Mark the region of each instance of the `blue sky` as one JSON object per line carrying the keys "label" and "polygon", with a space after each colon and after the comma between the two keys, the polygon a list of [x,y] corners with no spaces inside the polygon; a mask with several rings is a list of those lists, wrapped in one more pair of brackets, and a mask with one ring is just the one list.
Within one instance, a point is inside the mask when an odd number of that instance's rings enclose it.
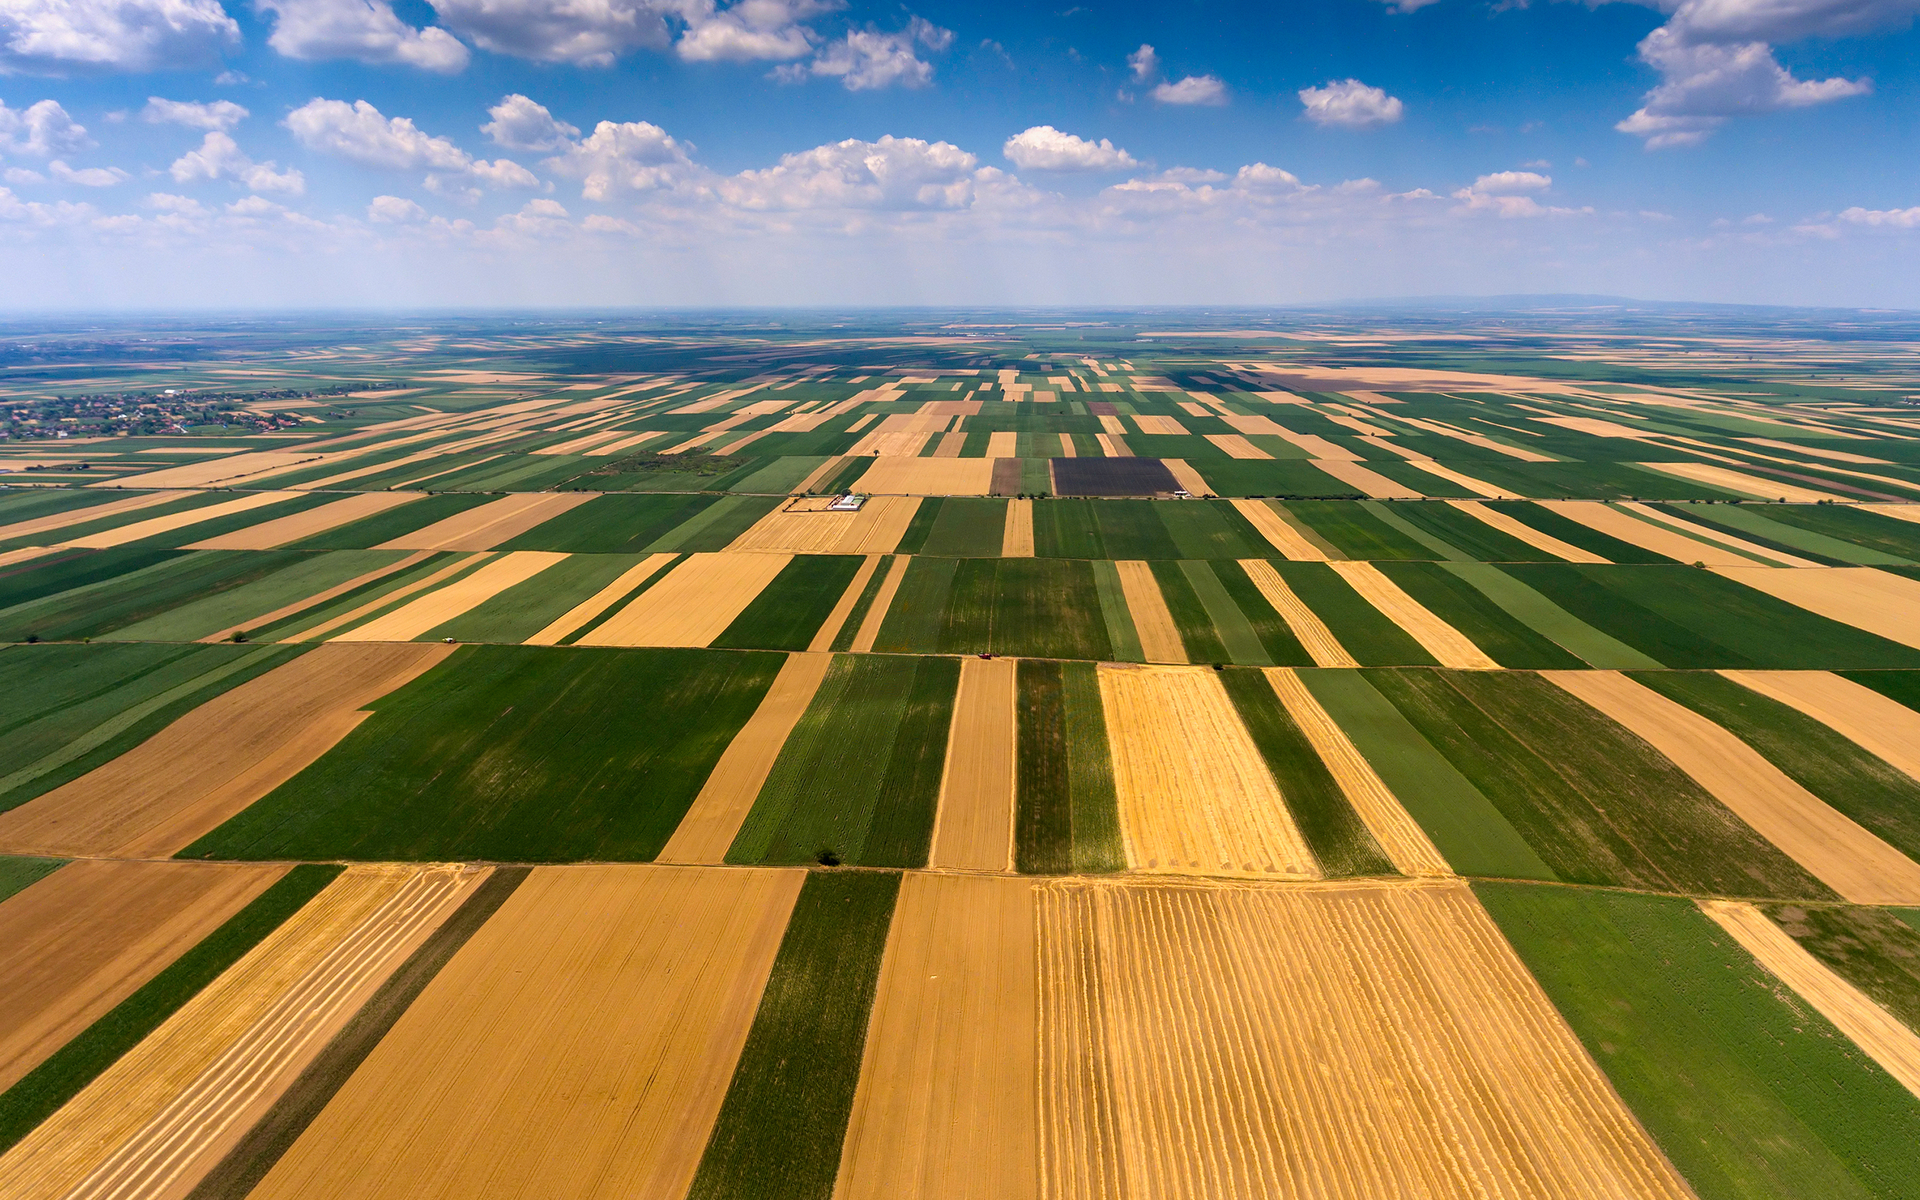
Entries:
{"label": "blue sky", "polygon": [[1920,186],[1916,186],[1920,0],[1648,0],[1648,4],[1446,0],[1024,5],[787,0],[0,0],[0,258],[6,307],[868,303],[1276,303],[1460,292],[1601,291],[1652,298],[1920,307]]}

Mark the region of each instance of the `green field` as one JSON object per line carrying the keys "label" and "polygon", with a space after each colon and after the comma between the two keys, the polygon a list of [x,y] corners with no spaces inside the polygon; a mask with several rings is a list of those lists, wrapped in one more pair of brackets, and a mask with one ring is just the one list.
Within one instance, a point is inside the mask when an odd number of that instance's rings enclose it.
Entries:
{"label": "green field", "polygon": [[710,644],[717,648],[752,648],[774,650],[805,650],[851,583],[864,558],[856,555],[796,555],[722,633]]}
{"label": "green field", "polygon": [[1020,872],[1035,874],[1101,873],[1125,868],[1104,714],[1093,665],[1027,660],[1018,663],[1015,865]]}

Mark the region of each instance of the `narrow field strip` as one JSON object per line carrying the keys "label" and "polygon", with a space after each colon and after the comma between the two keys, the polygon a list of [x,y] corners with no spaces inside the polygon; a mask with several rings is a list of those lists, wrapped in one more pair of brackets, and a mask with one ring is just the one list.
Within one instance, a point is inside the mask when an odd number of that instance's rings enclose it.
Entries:
{"label": "narrow field strip", "polygon": [[826,511],[823,501],[806,501],[800,506],[783,506],[767,514],[731,542],[726,549],[730,552],[780,552],[818,554],[880,554],[893,552],[923,501],[918,496],[873,496],[854,512]]}
{"label": "narrow field strip", "polygon": [[208,1170],[338,1029],[380,981],[430,930],[477,874],[458,867],[351,868],[0,1159],[0,1190],[12,1198],[161,1196]]}
{"label": "narrow field strip", "polygon": [[706,646],[722,633],[794,557],[789,554],[765,554],[699,553],[686,560],[625,607],[577,640],[576,644],[591,646]]}
{"label": "narrow field strip", "polygon": [[767,777],[793,729],[811,703],[834,658],[831,653],[790,654],[754,713],[728,745],[656,861],[666,863],[721,864],[765,783]]}
{"label": "narrow field strip", "polygon": [[1749,541],[1718,527],[1686,520],[1647,503],[1630,502],[1617,502],[1619,508],[1687,536],[1718,544],[1745,557],[1750,565],[1798,567],[1819,567],[1821,563]]}
{"label": "narrow field strip", "polygon": [[852,640],[850,650],[860,653],[871,652],[912,560],[912,556],[903,554],[894,558]]}
{"label": "narrow field strip", "polygon": [[576,631],[588,625],[673,561],[678,556],[670,552],[662,552],[648,556],[598,592],[582,602],[527,639],[523,645],[558,645]]}
{"label": "narrow field strip", "polygon": [[490,600],[506,590],[523,583],[567,558],[566,554],[538,551],[511,551],[490,560],[469,574],[361,625],[332,636],[331,642],[404,642],[412,640]]}
{"label": "narrow field strip", "polygon": [[1144,659],[1152,663],[1182,664],[1188,661],[1183,641],[1148,562],[1137,560],[1119,560],[1114,564]]}
{"label": "narrow field strip", "polygon": [[[1493,499],[1522,499],[1520,494],[1510,489],[1478,479],[1428,458],[1408,458],[1409,465],[1426,473],[1459,485],[1483,497]],[[1389,442],[1388,449],[1396,449]]]}
{"label": "narrow field strip", "polygon": [[1098,676],[1113,758],[1115,788],[1128,863],[1133,870],[1314,879],[1320,872],[1263,760],[1213,671],[1203,668],[1101,666]]}
{"label": "narrow field strip", "polygon": [[1798,671],[1726,671],[1720,673],[1745,687],[1790,706],[1823,723],[1916,780],[1920,780],[1920,713],[1871,689],[1830,672]]}
{"label": "narrow field strip", "polygon": [[1463,884],[1351,884],[1285,888],[1225,884],[1055,881],[1039,889],[1043,1194],[1050,1200],[1248,1197],[1691,1197],[1686,1185],[1644,1133]]}
{"label": "narrow field strip", "polygon": [[1905,645],[1920,648],[1920,581],[1869,567],[1798,569],[1773,569],[1750,566],[1714,569],[1716,574],[1826,618],[1852,626]]}
{"label": "narrow field strip", "polygon": [[1572,520],[1596,532],[1683,563],[1703,562],[1711,566],[1730,566],[1751,567],[1758,565],[1754,558],[1705,539],[1622,511],[1603,501],[1557,501],[1540,504],[1543,510]]}
{"label": "narrow field strip", "polygon": [[1034,883],[1021,878],[908,874],[902,882],[887,940],[833,1200],[1037,1200],[1039,1189]]}
{"label": "narrow field strip", "polygon": [[285,642],[320,641],[333,632],[384,610],[391,610],[410,597],[432,588],[493,558],[489,552],[477,552],[458,557],[434,572],[383,594],[317,624],[296,630],[278,639]]}
{"label": "narrow field strip", "polygon": [[537,868],[438,974],[250,1195],[258,1200],[294,1197],[417,1200],[433,1197],[552,1195],[583,1197],[683,1196],[693,1177],[803,881],[803,872],[627,866]]}
{"label": "narrow field strip", "polygon": [[1169,458],[1160,460],[1179,486],[1193,497],[1209,497],[1216,494],[1201,474],[1184,460],[1176,458]]}
{"label": "narrow field strip", "polygon": [[1363,598],[1415,639],[1443,666],[1454,669],[1486,670],[1499,669],[1499,664],[1469,639],[1411,597],[1369,561],[1342,561],[1328,564]]}
{"label": "narrow field strip", "polygon": [[968,658],[962,661],[929,860],[929,867],[1002,872],[1012,870],[1014,843],[1017,660]]}
{"label": "narrow field strip", "polygon": [[382,513],[422,498],[422,493],[394,492],[373,492],[359,494],[298,513],[274,519],[236,531],[190,544],[185,548],[200,550],[269,550],[308,538],[357,520]]}
{"label": "narrow field strip", "polygon": [[[241,620],[232,622],[226,631],[206,635],[198,640],[204,643],[213,643],[230,638],[234,630],[247,631],[271,626],[387,577],[407,570],[432,557],[432,551],[410,553],[399,559],[272,610]],[[123,637],[127,631],[120,631]]]}
{"label": "narrow field strip", "polygon": [[1315,458],[1311,462],[1315,468],[1368,497],[1378,499],[1423,499],[1424,495],[1408,486],[1398,483],[1363,466],[1358,462],[1341,459]]}
{"label": "narrow field strip", "polygon": [[205,867],[195,864],[78,861],[0,904],[0,944],[7,947],[7,986],[0,990],[0,1091],[11,1087],[76,1035],[129,996],[277,880],[286,870],[279,866]]}
{"label": "narrow field strip", "polygon": [[1291,524],[1264,501],[1240,498],[1228,501],[1259,533],[1262,537],[1289,561],[1328,561],[1328,554],[1305,537]]}
{"label": "narrow field strip", "polygon": [[1665,474],[1716,487],[1738,494],[1765,500],[1783,499],[1799,503],[1815,503],[1823,501],[1848,501],[1850,497],[1771,478],[1765,478],[1705,463],[1691,462],[1648,462],[1637,465]]}
{"label": "narrow field strip", "polygon": [[1322,619],[1296,594],[1269,562],[1261,559],[1245,559],[1238,562],[1249,578],[1284,621],[1317,667],[1356,667],[1361,665],[1341,644]]}
{"label": "narrow field strip", "polygon": [[200,706],[135,748],[74,781],[0,815],[0,847],[13,852],[151,857],[173,854],[272,790],[330,749],[366,716],[364,706],[432,668],[453,650],[440,645],[321,646]]}
{"label": "narrow field strip", "polygon": [[1409,876],[1452,876],[1452,867],[1350,739],[1301,682],[1297,672],[1287,668],[1267,668],[1263,673],[1290,717],[1312,745],[1367,828],[1399,872]]}
{"label": "narrow field strip", "polygon": [[14,540],[71,526],[86,523],[200,495],[196,491],[156,491],[118,500],[76,508],[42,517],[0,525],[0,540]]}
{"label": "narrow field strip", "polygon": [[1540,550],[1570,562],[1605,563],[1609,560],[1593,552],[1571,544],[1534,528],[1480,502],[1467,500],[1450,500],[1445,503],[1497,530]]}
{"label": "narrow field strip", "polygon": [[569,510],[596,498],[595,492],[573,493],[516,493],[462,512],[381,544],[376,549],[443,550],[477,551],[489,550]]}
{"label": "narrow field strip", "polygon": [[1000,557],[1034,557],[1035,545],[1032,500],[1016,498],[1008,501]]}
{"label": "narrow field strip", "polygon": [[264,492],[248,494],[232,500],[219,502],[120,526],[60,542],[61,546],[98,549],[114,547],[201,523],[300,497],[300,492]]}
{"label": "narrow field strip", "polygon": [[836,603],[809,642],[807,650],[811,652],[823,652],[831,650],[868,587],[885,554],[867,554]]}
{"label": "narrow field strip", "polygon": [[1699,904],[1703,912],[1752,954],[1759,963],[1814,1008],[1909,1091],[1920,1097],[1920,1036],[1815,957],[1752,904],[1710,899]]}
{"label": "narrow field strip", "polygon": [[1615,672],[1542,672],[1543,676],[1648,742],[1761,835],[1845,899],[1862,904],[1920,903],[1920,865],[1813,795],[1732,734],[1688,708]]}

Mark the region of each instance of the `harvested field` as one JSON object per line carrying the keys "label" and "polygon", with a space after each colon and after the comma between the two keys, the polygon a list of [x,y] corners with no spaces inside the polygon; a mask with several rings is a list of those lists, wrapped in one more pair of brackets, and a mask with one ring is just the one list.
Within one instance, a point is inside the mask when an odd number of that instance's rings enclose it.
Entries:
{"label": "harvested field", "polygon": [[325,753],[367,717],[360,709],[444,661],[452,648],[432,645],[323,646],[200,706],[136,748],[84,776],[0,815],[0,846],[23,852],[68,855],[163,856],[173,854],[265,795]]}
{"label": "harvested field", "polygon": [[1449,1196],[1690,1197],[1692,1192],[1636,1122],[1463,884],[1352,884],[1289,888],[1226,884],[1056,881],[1039,888],[1041,1135],[1045,1194],[1065,1200],[1117,1197]]}
{"label": "harvested field", "polygon": [[1305,537],[1264,501],[1236,498],[1229,502],[1277,550],[1287,559],[1298,561],[1327,561],[1328,554]]}
{"label": "harvested field", "polygon": [[1711,566],[1755,567],[1755,558],[1709,541],[1649,520],[1644,520],[1600,501],[1562,501],[1539,505],[1546,511],[1572,519],[1597,532],[1685,563],[1704,562]]}
{"label": "harvested field", "polygon": [[790,734],[813,699],[834,657],[828,653],[790,654],[754,713],[730,742],[657,859],[664,863],[721,864]]}
{"label": "harvested field", "polygon": [[1490,527],[1548,554],[1571,562],[1605,563],[1609,560],[1591,551],[1562,540],[1526,524],[1506,513],[1476,501],[1449,500],[1448,505],[1485,523]]}
{"label": "harvested field", "polygon": [[1033,557],[1035,550],[1035,544],[1032,500],[1016,498],[1008,502],[1005,520],[1005,525],[1000,553],[1002,557]]}
{"label": "harvested field", "polygon": [[248,494],[235,499],[207,504],[166,515],[122,525],[71,539],[62,539],[59,544],[65,546],[101,549],[120,546],[169,533],[179,529],[301,497],[301,493],[261,492]]}
{"label": "harvested field", "polygon": [[1788,500],[1799,503],[1817,503],[1823,501],[1844,501],[1850,498],[1836,492],[1825,491],[1768,477],[1762,477],[1706,463],[1692,462],[1649,462],[1640,465],[1661,473],[1704,484],[1733,494],[1766,500]]}
{"label": "harvested field", "polygon": [[793,555],[704,553],[693,555],[634,600],[578,640],[576,644],[596,646],[706,646],[719,636],[788,565]]}
{"label": "harvested field", "polygon": [[1014,846],[1016,727],[1016,660],[1003,658],[990,660],[974,658],[962,660],[929,863],[934,868],[992,871],[1011,871]]}
{"label": "harvested field", "polygon": [[893,552],[922,502],[919,496],[871,496],[857,512],[826,512],[824,500],[796,500],[760,519],[727,547],[730,552],[787,552],[801,554],[880,554]]}
{"label": "harvested field", "polygon": [[1208,441],[1224,452],[1229,458],[1244,459],[1271,460],[1274,456],[1248,441],[1245,436],[1238,434],[1212,434],[1206,436]]}
{"label": "harvested field", "polygon": [[1920,713],[1852,680],[1828,672],[1796,671],[1725,671],[1721,674],[1745,687],[1790,706],[1832,728],[1875,756],[1920,781]]}
{"label": "harvested field", "polygon": [[576,631],[582,629],[625,598],[676,558],[675,554],[663,552],[647,556],[594,595],[583,601],[525,641],[529,645],[558,645]]}
{"label": "harvested field", "polygon": [[852,491],[870,495],[933,496],[985,496],[991,492],[995,458],[922,459],[918,458],[877,458],[852,486]]}
{"label": "harvested field", "polygon": [[1034,883],[1025,879],[911,874],[902,883],[887,942],[833,1200],[1036,1200],[1041,1193],[1036,1015],[1037,1006]]}
{"label": "harvested field", "polygon": [[1445,876],[1453,873],[1447,861],[1346,734],[1302,683],[1298,672],[1285,668],[1269,668],[1263,673],[1290,718],[1311,745],[1367,829],[1397,871],[1407,876]]}
{"label": "harvested field", "polygon": [[1322,619],[1298,597],[1268,561],[1248,558],[1239,562],[1248,577],[1284,621],[1317,667],[1353,667],[1361,665],[1340,643]]}
{"label": "harvested field", "polygon": [[207,867],[196,864],[79,861],[0,904],[0,943],[8,946],[8,984],[0,993],[0,1091],[4,1091],[238,911],[284,873],[284,867]]}
{"label": "harvested field", "polygon": [[1711,900],[1700,903],[1701,910],[1757,959],[1759,963],[1815,1009],[1910,1092],[1920,1097],[1920,1036],[1816,958],[1752,904]]}
{"label": "harvested field", "polygon": [[515,493],[461,512],[445,519],[383,543],[375,548],[384,549],[488,551],[523,534],[540,524],[594,498],[594,493]]}
{"label": "harvested field", "polygon": [[1388,478],[1355,462],[1338,459],[1317,458],[1311,463],[1315,468],[1351,489],[1371,498],[1382,499],[1422,499],[1423,493]]}
{"label": "harvested field", "polygon": [[664,846],[737,731],[752,717],[782,662],[776,655],[731,651],[473,646],[456,649],[443,667],[389,698],[334,751],[183,852],[186,856],[324,860],[632,861],[650,859]]}
{"label": "harvested field", "polygon": [[1360,595],[1418,641],[1443,666],[1455,669],[1489,670],[1501,666],[1470,640],[1417,602],[1370,562],[1342,561],[1329,564]]}
{"label": "harvested field", "polygon": [[[802,882],[801,872],[670,867],[571,867],[537,869],[439,974],[251,1195],[261,1200],[299,1197],[420,1198],[486,1195],[683,1196],[695,1174]],[[581,1103],[583,1097],[620,1097],[618,1103]]]}
{"label": "harvested field", "polygon": [[[1375,564],[1383,574],[1434,615],[1465,636],[1502,667],[1524,669],[1574,669],[1597,664],[1574,653],[1558,639],[1541,631],[1543,626],[1575,645],[1601,642],[1602,636],[1496,568],[1484,563],[1392,562]],[[1627,654],[1627,665],[1648,664],[1621,644],[1612,648]]]}
{"label": "harvested field", "polygon": [[1263,760],[1213,671],[1203,669],[1101,666],[1098,677],[1112,747],[1115,788],[1129,866],[1145,871],[1315,879],[1320,872]]}
{"label": "harvested field", "polygon": [[351,522],[375,515],[423,498],[421,493],[393,492],[374,492],[360,494],[194,543],[185,548],[211,550],[260,550],[273,549],[315,536]]}
{"label": "harvested field", "polygon": [[1856,903],[1920,903],[1920,865],[1800,786],[1742,741],[1709,720],[1616,672],[1543,672],[1544,677],[1589,704],[1655,747],[1746,823],[1841,896]]}
{"label": "harvested field", "polygon": [[141,486],[171,488],[207,486],[280,471],[306,463],[319,463],[323,456],[307,451],[257,451],[222,456],[197,463],[161,468],[139,476]]}
{"label": "harvested field", "polygon": [[[398,601],[431,589],[487,560],[491,555],[486,552],[476,552],[457,557],[434,570],[392,587],[376,587],[370,590],[371,598],[311,625],[305,625],[305,620],[317,614],[291,622],[296,628],[281,635],[280,640],[288,642],[318,641],[337,630],[350,625],[384,609],[389,609]],[[435,559],[441,558],[432,552],[417,552]]]}
{"label": "harvested field", "polygon": [[0,1190],[20,1198],[77,1195],[161,1195],[190,1188],[243,1134],[401,960],[425,937],[479,875],[461,868],[352,868],[0,1159]]}
{"label": "harvested field", "polygon": [[1805,569],[1771,569],[1749,565],[1732,568],[1716,568],[1716,574],[1827,618],[1859,628],[1904,645],[1920,648],[1920,581],[1868,567]]}
{"label": "harvested field", "polygon": [[539,551],[512,551],[487,561],[477,569],[394,610],[330,638],[331,642],[402,642],[416,639],[565,560],[568,555]]}
{"label": "harvested field", "polygon": [[0,525],[0,541],[17,540],[78,524],[87,523],[196,496],[195,492],[157,491],[107,502],[102,496],[89,497],[94,503],[47,515]]}
{"label": "harvested field", "polygon": [[1188,659],[1180,631],[1173,619],[1149,563],[1136,560],[1123,560],[1115,563],[1125,600],[1146,661],[1154,663],[1184,664]]}

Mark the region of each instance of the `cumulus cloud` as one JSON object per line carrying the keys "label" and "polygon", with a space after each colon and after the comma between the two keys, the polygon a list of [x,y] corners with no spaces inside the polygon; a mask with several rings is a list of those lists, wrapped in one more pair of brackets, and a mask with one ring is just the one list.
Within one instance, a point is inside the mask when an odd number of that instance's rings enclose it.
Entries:
{"label": "cumulus cloud", "polygon": [[1838,219],[1851,224],[1871,227],[1899,229],[1920,229],[1920,207],[1891,210],[1871,210],[1855,206],[1840,212]]}
{"label": "cumulus cloud", "polygon": [[976,157],[951,143],[885,136],[873,142],[850,139],[782,157],[775,167],[745,171],[721,183],[720,193],[728,203],[748,210],[794,210],[824,208],[898,210],[963,208],[972,201]]}
{"label": "cumulus cloud", "polygon": [[1692,41],[1671,22],[1648,35],[1638,46],[1641,59],[1661,72],[1664,82],[1645,95],[1642,107],[1615,126],[1619,131],[1644,138],[1648,149],[1696,145],[1732,117],[1810,106],[1870,92],[1871,81],[1836,78],[1814,81],[1797,79],[1776,60],[1770,46],[1759,41],[1734,44],[1704,43]]}
{"label": "cumulus cloud", "polygon": [[58,153],[69,153],[94,146],[84,126],[78,125],[58,102],[49,99],[40,101],[20,110],[11,109],[0,101],[0,152],[46,157]]}
{"label": "cumulus cloud", "polygon": [[619,55],[638,48],[666,49],[671,39],[666,17],[671,5],[652,0],[430,0],[444,26],[482,48],[503,54],[544,62],[562,62],[582,66],[609,66]]}
{"label": "cumulus cloud", "polygon": [[497,189],[510,188],[533,188],[539,186],[540,181],[530,170],[511,160],[502,158],[493,161],[477,160],[471,165],[470,172],[473,177]]}
{"label": "cumulus cloud", "polygon": [[94,168],[74,169],[62,160],[54,159],[48,165],[48,173],[55,181],[72,185],[99,188],[116,186],[129,178],[128,172],[118,168]]}
{"label": "cumulus cloud", "polygon": [[692,61],[788,61],[806,56],[813,48],[816,35],[800,21],[840,6],[830,0],[743,0],[722,11],[712,0],[686,0],[679,13],[689,26],[674,45],[679,57]]}
{"label": "cumulus cloud", "polygon": [[1008,139],[1003,147],[1003,155],[1022,170],[1087,171],[1119,170],[1138,166],[1137,161],[1124,149],[1116,148],[1108,138],[1096,142],[1063,132],[1047,124],[1032,127]]}
{"label": "cumulus cloud", "polygon": [[547,108],[521,94],[509,94],[487,111],[493,120],[479,128],[497,144],[510,149],[544,151],[560,149],[581,132],[577,127],[554,118]]}
{"label": "cumulus cloud", "polygon": [[142,71],[202,66],[217,61],[220,52],[240,46],[240,28],[216,0],[7,0],[0,4],[0,73],[68,74],[85,70]]}
{"label": "cumulus cloud", "polygon": [[399,19],[388,0],[255,0],[257,7],[276,16],[276,26],[267,43],[280,54],[299,60],[350,59],[370,64],[411,66],[443,73],[459,72],[470,60],[469,50],[443,28],[416,29]]}
{"label": "cumulus cloud", "polygon": [[224,132],[216,130],[206,134],[200,147],[184,154],[171,165],[168,172],[176,182],[213,181],[226,177],[234,178],[255,192],[271,192],[297,195],[305,193],[304,175],[295,168],[281,173],[274,162],[256,163]]}
{"label": "cumulus cloud", "polygon": [[1128,55],[1126,60],[1135,81],[1142,84],[1149,82],[1157,76],[1159,71],[1159,60],[1153,45],[1143,43],[1136,51]]}
{"label": "cumulus cloud", "polygon": [[409,117],[387,118],[365,99],[351,103],[317,97],[289,114],[284,123],[303,146],[369,166],[400,169],[423,167],[464,172],[472,163],[471,157],[446,138],[430,136],[417,128]]}
{"label": "cumulus cloud", "polygon": [[421,206],[412,200],[388,195],[374,197],[367,207],[367,216],[370,221],[383,224],[407,224],[424,220],[428,214]]}
{"label": "cumulus cloud", "polygon": [[1654,5],[1673,14],[1666,28],[1686,42],[1742,43],[1754,41],[1780,43],[1811,37],[1837,38],[1874,32],[1908,23],[1920,10],[1920,0],[1681,0],[1676,4],[1670,0]]}
{"label": "cumulus cloud", "polygon": [[1150,93],[1155,100],[1166,104],[1192,106],[1221,106],[1228,102],[1227,88],[1219,78],[1210,74],[1185,77],[1177,81],[1164,82],[1156,86]]}
{"label": "cumulus cloud", "polygon": [[594,201],[604,201],[623,191],[647,191],[671,186],[686,176],[692,163],[686,147],[658,126],[648,122],[617,123],[603,120],[587,138],[567,146],[565,153],[545,160],[545,165],[557,175],[582,181],[582,196]]}
{"label": "cumulus cloud", "polygon": [[1532,171],[1503,171],[1479,176],[1472,186],[1472,190],[1482,193],[1507,195],[1548,190],[1552,184],[1552,177]]}
{"label": "cumulus cloud", "polygon": [[939,53],[952,45],[953,32],[915,16],[905,29],[891,34],[872,29],[848,31],[844,40],[827,44],[806,64],[797,63],[776,70],[775,77],[787,82],[797,82],[809,76],[838,78],[849,91],[872,90],[895,86],[914,88],[926,86],[932,80],[933,66],[918,56],[918,47]]}
{"label": "cumulus cloud", "polygon": [[192,128],[225,132],[231,130],[250,115],[246,108],[234,102],[223,100],[207,103],[175,101],[151,96],[141,114],[142,120],[155,124],[176,124]]}
{"label": "cumulus cloud", "polygon": [[1594,211],[1589,207],[1577,209],[1542,205],[1534,196],[1548,191],[1552,185],[1551,177],[1533,171],[1503,171],[1479,176],[1471,186],[1453,192],[1453,198],[1462,202],[1461,211],[1489,213],[1502,219],[1586,215]]}
{"label": "cumulus cloud", "polygon": [[1388,94],[1384,89],[1367,85],[1354,77],[1341,81],[1332,81],[1321,87],[1307,87],[1298,92],[1306,119],[1324,127],[1360,129],[1399,122],[1404,113],[1404,106],[1401,100]]}

